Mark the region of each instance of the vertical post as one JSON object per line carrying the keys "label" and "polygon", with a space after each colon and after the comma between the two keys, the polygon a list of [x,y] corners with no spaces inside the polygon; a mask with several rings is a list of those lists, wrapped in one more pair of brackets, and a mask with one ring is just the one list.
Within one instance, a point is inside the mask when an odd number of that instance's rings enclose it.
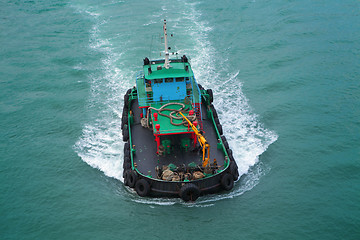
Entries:
{"label": "vertical post", "polygon": [[159,153],[160,139],[159,135],[157,135],[161,132],[159,131],[160,129],[160,124],[156,124],[155,126],[156,130],[155,136],[155,140],[157,143],[157,154]]}
{"label": "vertical post", "polygon": [[157,135],[155,135],[155,140],[157,144],[157,154],[159,154],[160,139],[161,138]]}
{"label": "vertical post", "polygon": [[164,28],[163,26],[164,31],[164,35],[165,49],[165,60],[164,67],[167,69],[169,69],[170,65],[169,56],[168,48],[167,35],[166,20],[164,20]]}
{"label": "vertical post", "polygon": [[193,141],[193,146],[195,149],[197,142],[197,136],[196,138],[195,133],[191,133]]}

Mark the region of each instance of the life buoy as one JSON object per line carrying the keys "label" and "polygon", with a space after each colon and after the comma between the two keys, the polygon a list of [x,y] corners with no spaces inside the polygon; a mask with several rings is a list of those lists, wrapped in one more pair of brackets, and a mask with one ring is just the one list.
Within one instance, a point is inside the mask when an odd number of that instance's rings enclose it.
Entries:
{"label": "life buoy", "polygon": [[234,183],[233,176],[231,174],[227,173],[224,173],[226,174],[222,177],[221,182],[221,186],[222,186],[224,190],[228,191],[232,189],[234,185]]}
{"label": "life buoy", "polygon": [[127,182],[129,187],[133,188],[135,186],[137,179],[137,175],[134,171],[130,170],[128,170],[128,180]]}
{"label": "life buoy", "polygon": [[183,199],[185,202],[190,201],[195,201],[200,195],[200,189],[195,185],[191,183],[187,184],[186,184],[180,189],[180,193],[179,194],[182,200]]}
{"label": "life buoy", "polygon": [[139,196],[143,197],[147,196],[150,192],[150,185],[147,180],[143,179],[139,179],[136,183],[135,188],[136,191]]}

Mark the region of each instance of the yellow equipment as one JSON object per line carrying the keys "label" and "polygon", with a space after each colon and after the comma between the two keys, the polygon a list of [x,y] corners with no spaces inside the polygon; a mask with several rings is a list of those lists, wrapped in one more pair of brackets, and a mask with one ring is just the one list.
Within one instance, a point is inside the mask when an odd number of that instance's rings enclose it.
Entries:
{"label": "yellow equipment", "polygon": [[[202,148],[203,156],[202,162],[202,166],[205,167],[209,164],[210,164],[210,146],[207,142],[205,138],[191,122],[180,112],[179,112],[183,118],[187,121],[189,125],[192,129],[196,135],[199,142]],[[205,159],[205,157],[207,151],[207,155]]]}

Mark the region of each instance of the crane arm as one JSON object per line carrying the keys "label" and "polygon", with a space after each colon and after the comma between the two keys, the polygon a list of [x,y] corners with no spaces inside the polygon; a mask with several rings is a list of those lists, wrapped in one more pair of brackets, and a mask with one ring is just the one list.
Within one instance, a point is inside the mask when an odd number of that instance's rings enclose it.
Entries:
{"label": "crane arm", "polygon": [[[196,135],[199,142],[202,148],[203,154],[203,158],[202,163],[203,167],[206,167],[210,162],[210,146],[207,142],[205,138],[191,122],[191,121],[184,116],[181,112],[179,112],[182,117],[187,121],[189,125]],[[207,156],[205,158],[205,156],[207,152]]]}

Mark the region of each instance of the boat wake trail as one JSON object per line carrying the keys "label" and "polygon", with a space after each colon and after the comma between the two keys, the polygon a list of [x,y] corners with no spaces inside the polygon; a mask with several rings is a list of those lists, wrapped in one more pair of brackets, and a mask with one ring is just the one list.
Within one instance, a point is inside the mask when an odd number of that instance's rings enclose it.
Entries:
{"label": "boat wake trail", "polygon": [[[121,64],[117,63],[122,59],[122,54],[114,50],[110,39],[102,37],[101,28],[107,25],[107,20],[98,13],[96,8],[92,7],[85,8],[82,6],[73,6],[78,13],[82,14],[93,22],[92,30],[90,30],[89,51],[96,55],[100,56],[101,62],[91,63],[87,63],[88,68],[93,71],[89,76],[91,88],[91,93],[88,106],[92,119],[84,126],[82,135],[73,147],[82,160],[91,166],[100,170],[107,176],[122,180],[122,174],[123,144],[121,136],[121,121],[120,123],[122,109],[124,92],[130,87],[130,83],[124,83],[123,79],[132,77],[133,72],[124,72],[120,70]],[[85,64],[81,64],[81,67],[77,66],[75,68],[82,68]]]}
{"label": "boat wake trail", "polygon": [[[231,192],[204,196],[199,198],[195,204],[184,203],[181,199],[173,199],[141,198],[126,187],[120,192],[136,202],[152,205],[166,205],[181,204],[191,207],[205,207],[214,205],[217,200],[236,197],[252,189],[271,168],[259,161],[259,157],[278,137],[276,133],[265,128],[251,108],[246,97],[242,91],[242,79],[239,79],[239,70],[226,71],[229,67],[224,59],[219,59],[219,53],[213,48],[208,36],[212,29],[202,18],[202,13],[196,9],[197,4],[178,1],[182,6],[161,6],[158,15],[152,15],[146,16],[146,21],[142,24],[144,28],[150,28],[156,23],[160,24],[163,18],[171,14],[175,19],[167,19],[170,24],[175,23],[174,32],[184,36],[184,46],[178,46],[187,56],[191,56],[192,67],[198,82],[206,88],[212,88],[214,93],[214,104],[219,116],[224,132],[239,168],[240,178]],[[122,181],[123,146],[121,130],[121,115],[123,103],[123,96],[127,89],[133,85],[136,70],[129,66],[130,62],[137,61],[147,55],[148,49],[132,53],[128,53],[122,50],[120,45],[137,44],[136,40],[130,42],[131,35],[121,40],[115,39],[113,35],[107,38],[101,29],[109,29],[107,25],[111,18],[105,19],[96,8],[84,8],[74,7],[77,11],[93,21],[93,26],[90,32],[89,49],[96,54],[101,54],[101,61],[88,68],[93,68],[93,72],[89,76],[91,88],[89,107],[92,117],[84,127],[82,135],[74,145],[74,149],[84,162],[102,171],[105,175]],[[173,11],[175,7],[184,11]]]}

